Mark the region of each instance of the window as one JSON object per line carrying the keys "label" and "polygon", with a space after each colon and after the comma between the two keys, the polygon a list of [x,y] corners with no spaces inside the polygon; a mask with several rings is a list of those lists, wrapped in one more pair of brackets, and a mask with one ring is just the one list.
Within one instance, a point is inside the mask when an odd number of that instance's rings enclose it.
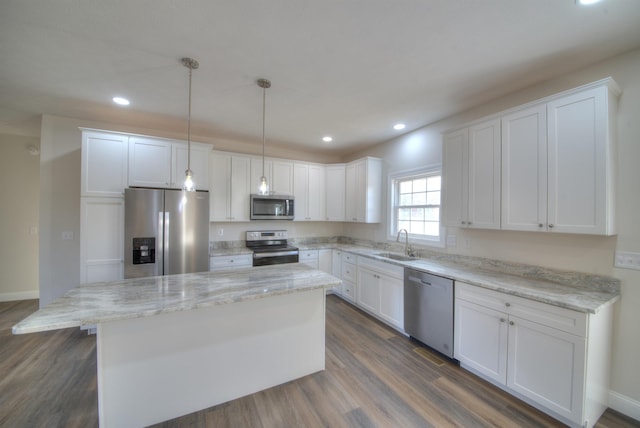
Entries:
{"label": "window", "polygon": [[391,211],[390,238],[395,238],[399,230],[406,229],[411,236],[412,240],[429,241],[433,244],[441,243],[440,212],[441,188],[441,177],[440,170],[429,170],[415,171],[411,173],[397,174],[390,179],[391,199]]}

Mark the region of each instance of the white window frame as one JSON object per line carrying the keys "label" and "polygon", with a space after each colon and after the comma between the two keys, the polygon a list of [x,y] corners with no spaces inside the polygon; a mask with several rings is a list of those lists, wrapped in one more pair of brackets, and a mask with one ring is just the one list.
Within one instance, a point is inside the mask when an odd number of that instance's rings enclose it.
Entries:
{"label": "white window frame", "polygon": [[[440,164],[414,169],[396,172],[388,174],[388,202],[387,206],[389,211],[387,228],[388,232],[388,240],[396,241],[397,237],[397,233],[395,203],[397,190],[395,183],[398,180],[402,180],[421,175],[440,175],[442,178],[442,169]],[[443,248],[445,247],[446,237],[445,238],[446,229],[442,224],[442,186],[441,188],[441,198],[439,224],[439,236],[430,238],[423,235],[409,234],[409,244],[415,244]]]}

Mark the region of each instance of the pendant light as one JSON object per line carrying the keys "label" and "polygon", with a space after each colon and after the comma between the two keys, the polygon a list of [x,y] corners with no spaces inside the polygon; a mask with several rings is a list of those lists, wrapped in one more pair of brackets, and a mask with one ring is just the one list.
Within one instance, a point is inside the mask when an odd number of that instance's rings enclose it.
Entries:
{"label": "pendant light", "polygon": [[269,194],[269,188],[266,176],[264,171],[265,159],[265,127],[266,105],[266,89],[271,87],[271,82],[266,79],[258,79],[257,83],[259,87],[263,88],[263,104],[262,127],[262,175],[260,179],[260,183],[258,189],[258,193],[261,195],[265,195]]}
{"label": "pendant light", "polygon": [[193,173],[190,167],[191,147],[190,135],[191,115],[191,97],[192,89],[191,91],[192,81],[192,71],[199,68],[199,63],[195,59],[184,57],[186,58],[182,58],[182,64],[189,69],[189,84],[188,107],[188,130],[187,134],[188,138],[187,169],[185,172],[185,179],[183,189],[186,191],[195,191],[195,185],[193,181]]}

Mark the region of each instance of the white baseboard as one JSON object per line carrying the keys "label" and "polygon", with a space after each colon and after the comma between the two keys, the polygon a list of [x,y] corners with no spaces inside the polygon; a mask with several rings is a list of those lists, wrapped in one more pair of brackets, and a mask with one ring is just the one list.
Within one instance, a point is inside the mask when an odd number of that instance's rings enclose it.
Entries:
{"label": "white baseboard", "polygon": [[609,406],[610,408],[619,412],[636,420],[640,421],[640,401],[638,401],[614,391],[609,391]]}
{"label": "white baseboard", "polygon": [[39,290],[32,290],[30,291],[21,292],[5,293],[0,293],[0,302],[15,301],[20,300],[24,300],[39,299]]}

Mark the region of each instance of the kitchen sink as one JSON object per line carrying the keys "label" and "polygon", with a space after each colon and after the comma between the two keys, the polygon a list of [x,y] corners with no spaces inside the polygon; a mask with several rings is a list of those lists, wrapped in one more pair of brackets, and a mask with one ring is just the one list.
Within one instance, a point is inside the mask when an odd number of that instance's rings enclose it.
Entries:
{"label": "kitchen sink", "polygon": [[399,254],[386,252],[384,253],[376,253],[373,255],[380,257],[386,258],[399,261],[411,261],[416,259],[415,257],[411,257]]}

